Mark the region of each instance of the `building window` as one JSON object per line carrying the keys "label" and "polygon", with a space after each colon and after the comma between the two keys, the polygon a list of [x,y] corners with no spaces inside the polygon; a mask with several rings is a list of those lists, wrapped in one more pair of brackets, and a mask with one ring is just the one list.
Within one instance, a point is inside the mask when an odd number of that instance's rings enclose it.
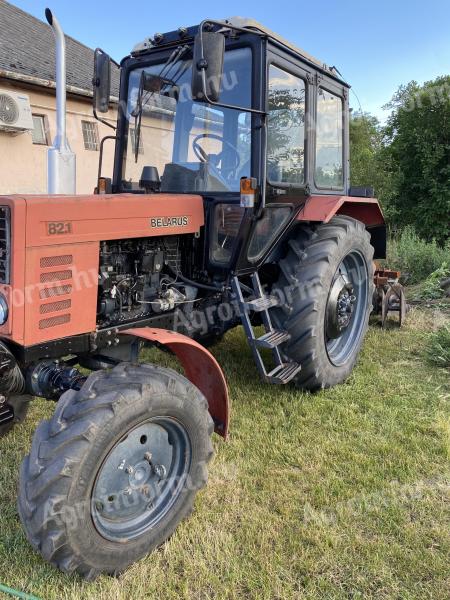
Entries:
{"label": "building window", "polygon": [[[129,131],[132,150],[133,154],[135,153],[136,145],[136,140],[135,129],[130,127]],[[139,147],[138,154],[144,154],[143,142],[142,137],[142,131],[140,132],[139,141]]]}
{"label": "building window", "polygon": [[89,150],[98,151],[99,147],[98,134],[98,130],[97,123],[86,121],[81,121],[82,125],[82,129],[84,144],[85,149]]}
{"label": "building window", "polygon": [[33,114],[32,117],[33,122],[32,139],[33,144],[44,145],[50,145],[48,120],[46,115]]}

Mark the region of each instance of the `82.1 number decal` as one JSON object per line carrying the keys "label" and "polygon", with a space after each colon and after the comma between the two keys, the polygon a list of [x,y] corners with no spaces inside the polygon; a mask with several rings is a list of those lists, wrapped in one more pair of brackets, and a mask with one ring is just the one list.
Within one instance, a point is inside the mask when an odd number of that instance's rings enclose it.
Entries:
{"label": "82.1 number decal", "polygon": [[62,234],[67,234],[72,233],[72,222],[47,222],[47,231],[49,235]]}

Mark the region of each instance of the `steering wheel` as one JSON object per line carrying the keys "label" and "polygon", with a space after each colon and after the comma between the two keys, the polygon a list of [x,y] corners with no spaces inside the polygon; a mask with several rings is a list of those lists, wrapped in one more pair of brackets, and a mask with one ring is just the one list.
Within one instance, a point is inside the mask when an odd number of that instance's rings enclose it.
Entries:
{"label": "steering wheel", "polygon": [[216,134],[206,133],[202,133],[195,137],[192,143],[192,147],[195,155],[198,159],[201,162],[212,166],[214,171],[224,180],[222,173],[224,171],[223,166],[220,172],[217,166],[223,159],[226,151],[224,148],[219,154],[208,154],[201,146],[199,142],[202,139],[207,138],[217,140],[224,146],[232,151],[232,155],[234,159],[235,164],[225,169],[228,173],[227,177],[230,178],[239,168],[241,160],[238,150],[228,141],[221,136]]}

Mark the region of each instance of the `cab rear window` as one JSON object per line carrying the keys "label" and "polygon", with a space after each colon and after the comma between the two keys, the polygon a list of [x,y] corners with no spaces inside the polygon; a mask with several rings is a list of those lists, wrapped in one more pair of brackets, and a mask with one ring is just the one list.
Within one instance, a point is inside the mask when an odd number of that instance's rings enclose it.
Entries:
{"label": "cab rear window", "polygon": [[316,144],[315,183],[319,188],[341,188],[343,185],[343,102],[342,98],[322,88],[319,88],[317,102]]}

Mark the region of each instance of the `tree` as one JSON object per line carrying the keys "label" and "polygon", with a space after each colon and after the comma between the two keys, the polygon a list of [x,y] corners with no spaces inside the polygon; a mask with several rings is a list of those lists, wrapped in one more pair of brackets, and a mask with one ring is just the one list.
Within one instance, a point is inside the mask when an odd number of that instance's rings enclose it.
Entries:
{"label": "tree", "polygon": [[350,125],[350,160],[351,168],[350,172],[351,184],[355,186],[361,186],[374,185],[377,179],[378,153],[380,147],[381,137],[379,122],[377,118],[367,113],[358,112],[351,114]]}
{"label": "tree", "polygon": [[392,110],[384,134],[384,154],[388,156],[390,172],[395,174],[395,188],[389,200],[391,218],[395,225],[403,226],[408,224],[413,225],[421,237],[428,240],[434,239],[443,244],[450,236],[450,76],[442,76],[421,86],[413,81],[399,88],[388,107]]}
{"label": "tree", "polygon": [[350,178],[352,186],[370,186],[374,188],[375,195],[382,204],[387,220],[390,221],[394,212],[392,198],[396,194],[395,173],[388,147],[385,146],[384,132],[377,118],[367,113],[353,112],[350,119]]}

